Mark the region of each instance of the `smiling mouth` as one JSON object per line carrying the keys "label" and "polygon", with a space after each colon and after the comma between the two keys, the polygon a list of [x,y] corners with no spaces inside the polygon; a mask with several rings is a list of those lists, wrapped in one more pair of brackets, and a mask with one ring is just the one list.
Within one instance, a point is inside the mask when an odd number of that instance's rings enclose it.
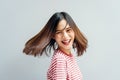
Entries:
{"label": "smiling mouth", "polygon": [[65,40],[61,42],[65,45],[69,45],[69,44],[71,40],[70,38],[69,40]]}

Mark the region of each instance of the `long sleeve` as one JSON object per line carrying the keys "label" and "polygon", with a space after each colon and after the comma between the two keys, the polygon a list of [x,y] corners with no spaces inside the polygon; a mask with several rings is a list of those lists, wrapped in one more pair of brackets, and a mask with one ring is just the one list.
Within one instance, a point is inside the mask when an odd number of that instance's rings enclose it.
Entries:
{"label": "long sleeve", "polygon": [[48,77],[48,80],[66,80],[67,76],[66,69],[66,62],[64,58],[63,59],[62,55],[58,55],[60,56],[54,56],[54,58],[52,60],[51,65],[49,69],[47,77]]}

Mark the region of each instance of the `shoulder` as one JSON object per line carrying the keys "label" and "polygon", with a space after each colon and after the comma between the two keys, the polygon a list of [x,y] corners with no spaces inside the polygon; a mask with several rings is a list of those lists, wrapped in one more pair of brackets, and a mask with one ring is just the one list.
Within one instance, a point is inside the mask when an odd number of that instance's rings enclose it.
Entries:
{"label": "shoulder", "polygon": [[64,61],[66,60],[66,56],[59,51],[60,50],[55,50],[54,54],[52,58],[54,60],[56,60],[59,61],[57,60]]}

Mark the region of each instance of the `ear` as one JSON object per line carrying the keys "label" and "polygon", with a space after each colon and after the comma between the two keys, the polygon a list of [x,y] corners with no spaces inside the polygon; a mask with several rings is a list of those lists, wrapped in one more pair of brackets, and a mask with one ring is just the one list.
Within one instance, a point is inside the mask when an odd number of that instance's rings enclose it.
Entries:
{"label": "ear", "polygon": [[74,40],[73,44],[73,48],[76,48],[76,42]]}

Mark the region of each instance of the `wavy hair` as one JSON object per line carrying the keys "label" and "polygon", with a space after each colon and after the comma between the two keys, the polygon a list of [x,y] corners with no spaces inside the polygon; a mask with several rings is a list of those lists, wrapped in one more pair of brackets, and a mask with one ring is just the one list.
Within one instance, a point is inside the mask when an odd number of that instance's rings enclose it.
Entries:
{"label": "wavy hair", "polygon": [[86,51],[87,46],[88,42],[84,35],[82,33],[76,25],[72,18],[68,13],[64,12],[58,12],[54,13],[48,21],[47,23],[40,32],[33,37],[29,40],[27,41],[23,50],[23,52],[27,54],[28,55],[32,55],[36,56],[39,55],[41,56],[44,52],[47,56],[48,55],[47,51],[49,50],[50,53],[51,49],[55,50],[56,44],[55,44],[56,42],[53,38],[54,35],[58,24],[62,19],[65,19],[70,26],[73,30],[75,34],[74,44],[73,48],[76,48],[77,52],[77,55],[80,56],[85,52],[83,51]]}

